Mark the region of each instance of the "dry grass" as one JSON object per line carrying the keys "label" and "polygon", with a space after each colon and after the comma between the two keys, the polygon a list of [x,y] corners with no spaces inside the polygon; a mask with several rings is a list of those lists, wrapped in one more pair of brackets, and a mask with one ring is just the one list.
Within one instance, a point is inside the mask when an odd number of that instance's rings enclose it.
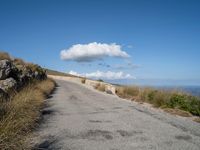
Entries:
{"label": "dry grass", "polygon": [[200,100],[198,97],[192,96],[186,93],[180,92],[176,90],[169,91],[163,90],[157,90],[153,88],[141,88],[133,86],[120,86],[116,88],[116,94],[120,97],[137,101],[142,102],[146,102],[151,104],[155,107],[165,108],[169,108],[174,109],[174,112],[170,111],[169,113],[172,113],[183,116],[189,116],[189,114],[194,114],[192,115],[200,116]]}
{"label": "dry grass", "polygon": [[15,58],[13,61],[15,65],[25,65],[26,64],[23,60],[19,58]]}
{"label": "dry grass", "polygon": [[105,85],[100,83],[97,83],[95,87],[94,88],[100,91],[104,92],[105,90]]}
{"label": "dry grass", "polygon": [[11,60],[11,58],[9,54],[5,52],[0,52],[0,60],[7,59],[7,60]]}
{"label": "dry grass", "polygon": [[120,87],[119,85],[116,89],[116,91],[115,91],[117,95],[123,98],[136,98],[139,94],[140,91],[139,87],[129,86],[122,86]]}
{"label": "dry grass", "polygon": [[192,120],[198,123],[200,123],[200,117],[196,118]]}
{"label": "dry grass", "polygon": [[82,84],[85,84],[86,80],[86,78],[82,78],[81,81]]}
{"label": "dry grass", "polygon": [[186,111],[178,109],[166,108],[164,108],[164,111],[171,114],[176,115],[182,116],[185,117],[191,117],[192,115],[192,114]]}
{"label": "dry grass", "polygon": [[26,145],[25,140],[25,138],[31,131],[35,126],[37,121],[40,117],[40,110],[44,104],[44,100],[47,96],[47,95],[51,93],[55,86],[55,82],[50,79],[47,79],[43,81],[34,81],[36,82],[30,84],[24,88],[13,97],[10,101],[2,103],[1,106],[1,111],[3,111],[3,115],[0,119],[0,149],[10,150],[11,149],[17,149],[15,150],[24,149],[28,149],[28,145]]}

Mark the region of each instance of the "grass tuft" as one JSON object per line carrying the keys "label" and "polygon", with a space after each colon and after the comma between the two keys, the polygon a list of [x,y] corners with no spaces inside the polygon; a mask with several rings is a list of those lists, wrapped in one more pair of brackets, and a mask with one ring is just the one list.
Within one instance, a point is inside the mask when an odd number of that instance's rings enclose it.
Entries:
{"label": "grass tuft", "polygon": [[97,83],[95,87],[95,89],[96,89],[103,92],[105,91],[105,85],[100,83]]}
{"label": "grass tuft", "polygon": [[3,59],[11,60],[11,58],[9,54],[5,52],[0,52],[0,60],[5,60]]}
{"label": "grass tuft", "polygon": [[0,110],[3,115],[1,116],[0,121],[0,148],[5,150],[16,149],[28,149],[28,145],[26,144],[25,139],[27,136],[35,126],[37,121],[40,117],[40,110],[44,104],[44,100],[47,96],[47,95],[51,93],[55,86],[55,82],[51,79],[47,79],[43,81],[34,81],[34,83],[31,83],[25,87],[8,101],[6,102],[1,103],[1,108]]}
{"label": "grass tuft", "polygon": [[118,95],[123,98],[131,98],[135,97],[139,95],[139,91],[140,91],[139,87],[129,86],[120,86],[122,87],[118,86],[116,89],[116,91],[115,91],[117,95]]}
{"label": "grass tuft", "polygon": [[15,58],[13,61],[15,65],[25,65],[26,64],[23,60],[19,58]]}
{"label": "grass tuft", "polygon": [[86,78],[82,78],[81,81],[82,84],[85,84],[86,80]]}

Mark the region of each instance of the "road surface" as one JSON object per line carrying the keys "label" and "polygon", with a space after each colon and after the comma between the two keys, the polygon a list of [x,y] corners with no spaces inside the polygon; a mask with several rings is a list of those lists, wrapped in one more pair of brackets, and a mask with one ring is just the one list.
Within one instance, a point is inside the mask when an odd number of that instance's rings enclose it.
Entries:
{"label": "road surface", "polygon": [[57,90],[47,101],[48,107],[43,110],[44,120],[35,133],[35,137],[32,141],[36,147],[35,149],[39,149],[83,150],[200,150],[200,124],[196,123],[185,118],[170,115],[151,108],[145,107],[140,104],[121,99],[116,96],[107,94],[94,90],[88,88],[83,85],[66,81],[56,80],[58,84]]}

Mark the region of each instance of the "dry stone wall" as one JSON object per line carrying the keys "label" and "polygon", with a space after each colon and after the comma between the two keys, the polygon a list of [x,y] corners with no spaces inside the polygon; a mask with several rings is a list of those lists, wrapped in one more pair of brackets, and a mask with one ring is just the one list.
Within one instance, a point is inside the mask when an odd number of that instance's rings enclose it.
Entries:
{"label": "dry stone wall", "polygon": [[21,88],[25,85],[31,81],[35,79],[38,80],[42,80],[46,78],[47,77],[46,74],[45,70],[40,67],[40,66],[33,64],[21,62],[20,64],[18,60],[18,62],[13,59],[14,60],[8,59],[0,59],[0,97],[1,99],[9,96],[11,93],[12,92],[16,91]]}

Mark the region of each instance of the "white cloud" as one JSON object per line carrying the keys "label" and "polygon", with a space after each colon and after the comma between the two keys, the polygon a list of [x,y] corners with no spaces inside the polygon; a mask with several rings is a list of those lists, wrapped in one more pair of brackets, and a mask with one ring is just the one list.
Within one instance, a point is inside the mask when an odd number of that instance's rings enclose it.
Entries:
{"label": "white cloud", "polygon": [[85,62],[92,61],[97,59],[101,59],[107,56],[112,57],[116,57],[125,58],[130,57],[126,52],[121,49],[121,46],[114,43],[110,44],[93,42],[94,43],[84,44],[77,44],[72,46],[68,49],[66,49],[62,50],[60,54],[61,58],[61,59],[66,60],[73,60],[79,62]]}
{"label": "white cloud", "polygon": [[73,75],[87,77],[87,78],[102,79],[112,80],[123,79],[135,79],[135,77],[133,77],[133,76],[129,74],[124,74],[126,73],[119,71],[121,72],[111,72],[113,71],[102,72],[98,70],[96,72],[88,73],[80,74],[74,71],[70,71],[69,73]]}
{"label": "white cloud", "polygon": [[81,76],[81,74],[79,74],[76,72],[71,70],[70,72],[69,70],[69,74],[77,76]]}

